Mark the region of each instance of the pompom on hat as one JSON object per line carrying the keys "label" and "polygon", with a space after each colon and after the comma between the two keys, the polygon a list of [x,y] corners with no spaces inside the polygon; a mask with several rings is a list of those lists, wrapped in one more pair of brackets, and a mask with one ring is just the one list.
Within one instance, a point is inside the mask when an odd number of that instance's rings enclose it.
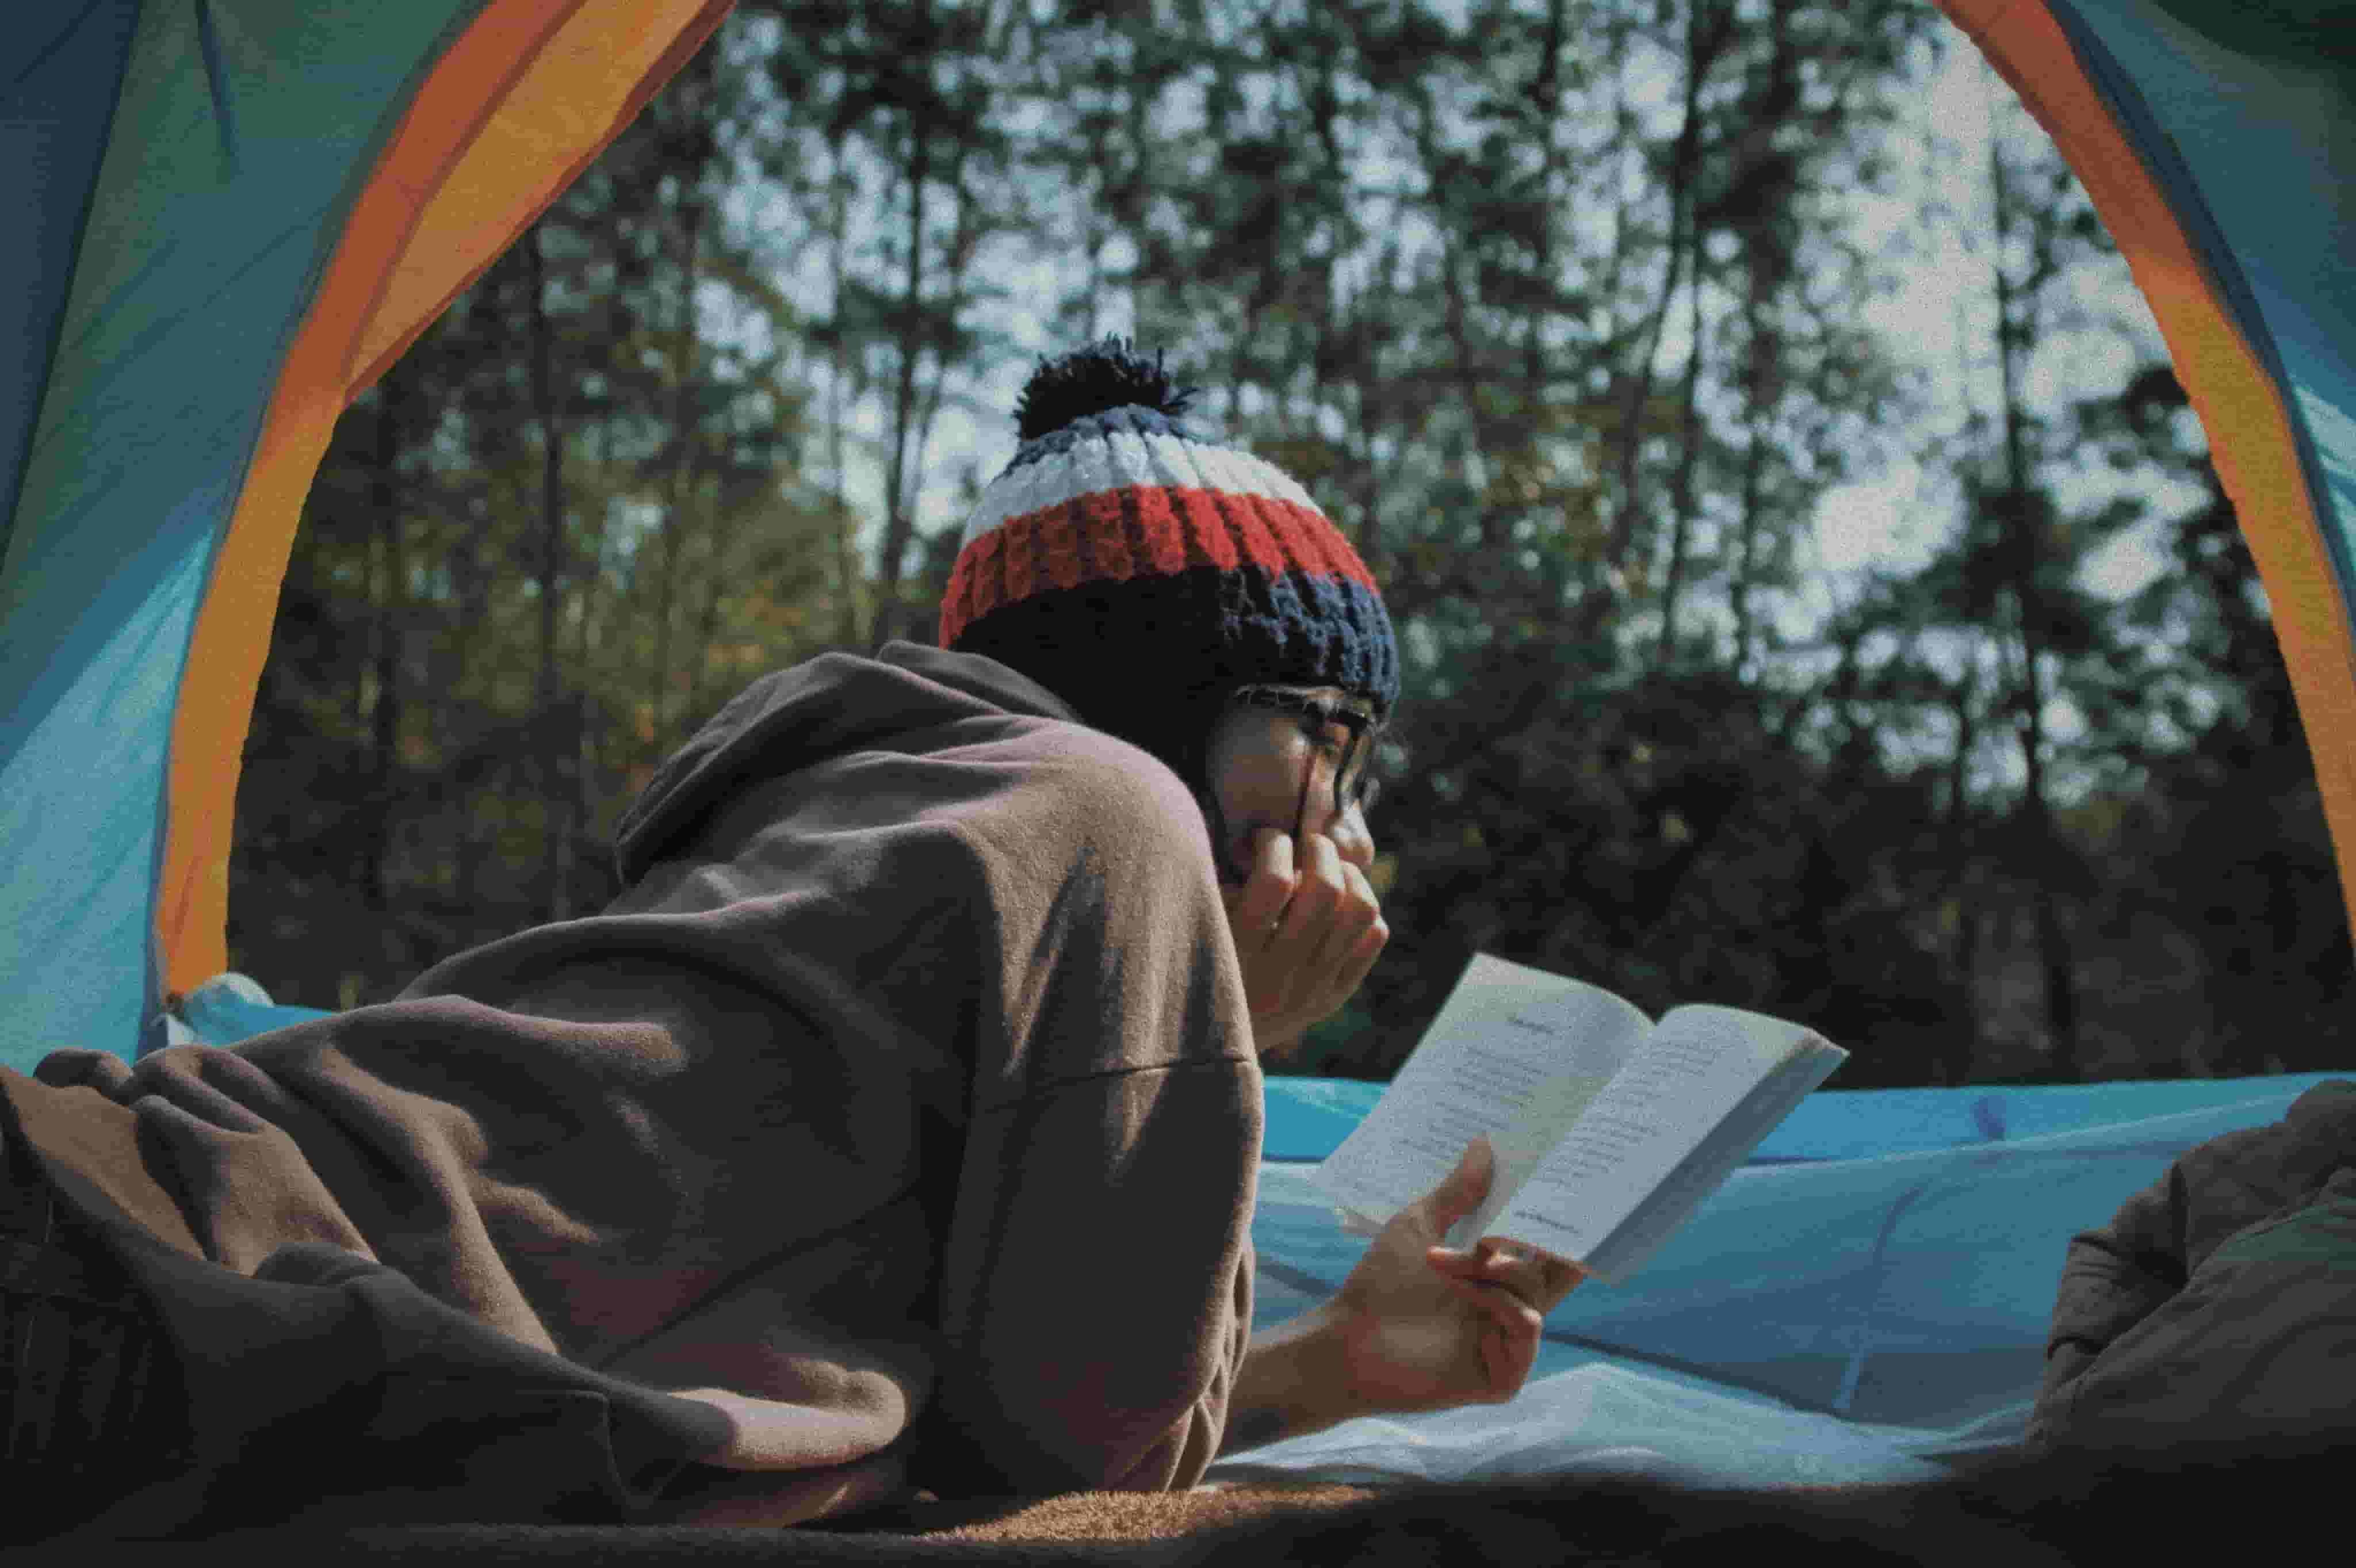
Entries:
{"label": "pompom on hat", "polygon": [[1258,683],[1338,687],[1372,702],[1378,720],[1391,713],[1400,688],[1395,633],[1370,573],[1348,541],[1291,478],[1256,456],[1197,439],[1182,422],[1195,389],[1175,390],[1161,365],[1110,337],[1037,368],[1016,403],[1019,448],[968,519],[940,613],[940,645],[987,656],[1020,671],[1071,703],[1085,722],[1144,746],[1196,785],[1199,737],[1215,705],[1237,686]]}

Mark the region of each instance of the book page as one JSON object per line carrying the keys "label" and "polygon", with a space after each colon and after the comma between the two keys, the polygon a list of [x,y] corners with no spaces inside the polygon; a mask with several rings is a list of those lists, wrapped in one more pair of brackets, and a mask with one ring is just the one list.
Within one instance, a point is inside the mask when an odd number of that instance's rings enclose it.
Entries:
{"label": "book page", "polygon": [[1732,1008],[1691,1004],[1668,1013],[1625,1069],[1592,1101],[1570,1133],[1539,1161],[1511,1203],[1482,1234],[1506,1236],[1576,1262],[1622,1224],[1758,1085],[1817,1036],[1802,1026]]}
{"label": "book page", "polygon": [[1376,1226],[1433,1190],[1453,1170],[1472,1139],[1486,1134],[1498,1155],[1498,1167],[1483,1213],[1462,1223],[1466,1227],[1503,1208],[1512,1193],[1626,1060],[1651,1027],[1643,1012],[1598,987],[1484,955],[1476,955],[1424,1036],[1374,1109],[1318,1170],[1314,1178],[1343,1208]]}
{"label": "book page", "polygon": [[1794,1055],[1757,1086],[1621,1227],[1594,1246],[1584,1264],[1590,1275],[1616,1284],[1642,1267],[1799,1104],[1846,1062],[1849,1053],[1812,1034]]}

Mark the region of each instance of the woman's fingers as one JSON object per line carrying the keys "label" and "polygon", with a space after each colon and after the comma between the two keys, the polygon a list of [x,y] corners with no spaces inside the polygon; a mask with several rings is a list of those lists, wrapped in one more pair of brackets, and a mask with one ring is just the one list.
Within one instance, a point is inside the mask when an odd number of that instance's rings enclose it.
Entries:
{"label": "woman's fingers", "polygon": [[1490,1258],[1491,1276],[1542,1314],[1553,1310],[1586,1275],[1577,1265],[1535,1250],[1501,1247]]}
{"label": "woman's fingers", "polygon": [[1298,1015],[1313,1020],[1330,1016],[1360,987],[1388,940],[1377,897],[1362,870],[1343,857],[1331,837],[1312,832],[1298,844],[1280,831],[1263,827],[1254,840],[1251,874],[1244,885],[1222,894],[1231,931],[1244,966],[1248,997],[1257,1018]]}
{"label": "woman's fingers", "polygon": [[1330,841],[1321,837],[1312,841],[1323,861],[1331,862],[1333,882],[1321,885],[1333,889],[1333,901],[1322,916],[1323,938],[1307,965],[1315,983],[1315,1003],[1323,1016],[1339,1009],[1361,986],[1387,940],[1388,931],[1382,919],[1378,898],[1360,868],[1341,857]]}
{"label": "woman's fingers", "polygon": [[1469,1283],[1450,1275],[1446,1281],[1449,1290],[1473,1309],[1480,1322],[1473,1333],[1477,1341],[1489,1398],[1498,1401],[1511,1398],[1523,1385],[1535,1363],[1542,1331],[1542,1317],[1525,1303],[1499,1286]]}
{"label": "woman's fingers", "polygon": [[1330,968],[1354,947],[1357,936],[1378,914],[1378,904],[1362,873],[1343,858],[1333,841],[1321,833],[1307,837],[1290,907],[1286,910],[1286,929],[1300,933],[1306,946],[1301,956],[1306,961],[1323,960]]}
{"label": "woman's fingers", "polygon": [[1265,946],[1292,897],[1297,882],[1294,846],[1290,836],[1271,829],[1264,829],[1256,836],[1249,877],[1229,903],[1230,922],[1240,946]]}
{"label": "woman's fingers", "polygon": [[1387,941],[1388,930],[1381,914],[1379,900],[1367,878],[1355,864],[1344,862],[1351,890],[1351,907],[1359,918],[1337,963],[1336,983],[1344,998],[1355,993],[1374,966]]}
{"label": "woman's fingers", "polygon": [[1555,1308],[1586,1275],[1577,1265],[1537,1251],[1483,1238],[1465,1251],[1434,1248],[1429,1259],[1435,1270],[1474,1287],[1486,1286],[1503,1289],[1541,1316]]}
{"label": "woman's fingers", "polygon": [[1316,836],[1312,834],[1309,854],[1296,858],[1296,846],[1288,835],[1264,828],[1258,842],[1253,875],[1230,918],[1241,953],[1258,956],[1261,984],[1253,987],[1255,1010],[1266,1013],[1294,1005],[1305,995],[1314,952],[1323,935],[1323,902],[1314,867]]}
{"label": "woman's fingers", "polygon": [[1302,871],[1284,918],[1283,940],[1291,944],[1290,957],[1312,997],[1325,989],[1325,972],[1332,967],[1337,925],[1348,890],[1338,854],[1330,840],[1317,833],[1309,835]]}

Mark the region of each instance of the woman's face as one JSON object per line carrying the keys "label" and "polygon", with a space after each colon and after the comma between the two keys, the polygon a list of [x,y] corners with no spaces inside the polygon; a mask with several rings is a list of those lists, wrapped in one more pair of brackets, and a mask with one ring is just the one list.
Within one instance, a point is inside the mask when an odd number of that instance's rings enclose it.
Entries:
{"label": "woman's face", "polygon": [[[1354,799],[1337,812],[1334,784],[1350,749],[1351,727],[1341,722],[1323,723],[1307,712],[1233,703],[1215,725],[1206,755],[1208,781],[1224,816],[1225,843],[1215,844],[1224,885],[1239,886],[1248,877],[1257,834],[1265,826],[1289,836],[1323,834],[1333,841],[1343,859],[1370,872],[1376,850],[1361,808]],[[1365,711],[1338,687],[1297,689],[1303,694]]]}

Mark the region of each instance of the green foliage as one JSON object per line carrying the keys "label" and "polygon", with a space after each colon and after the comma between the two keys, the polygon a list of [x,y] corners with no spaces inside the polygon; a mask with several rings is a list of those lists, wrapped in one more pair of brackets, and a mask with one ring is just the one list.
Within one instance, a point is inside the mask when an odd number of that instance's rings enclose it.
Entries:
{"label": "green foliage", "polygon": [[[2156,362],[2077,406],[2033,395],[2030,364],[2073,329],[2072,299],[2126,283],[2094,212],[2051,153],[1993,161],[1985,291],[2003,318],[1973,357],[1997,369],[1998,407],[1958,433],[1938,430],[1866,309],[1888,283],[1847,199],[1879,187],[1943,24],[1918,0],[1472,0],[1472,4],[1021,6],[1011,0],[742,1],[713,42],[337,428],[289,569],[246,762],[232,881],[232,960],[287,999],[329,1006],[385,996],[441,955],[610,897],[610,828],[653,766],[750,678],[830,648],[932,636],[958,536],[918,515],[967,509],[1010,440],[1004,368],[1119,331],[1205,389],[1195,416],[1298,476],[1369,560],[1402,635],[1408,680],[1377,822],[1392,944],[1365,989],[1285,1069],[1387,1077],[1478,950],[1601,981],[1652,1009],[1707,999],[1804,1018],[1855,1052],[1839,1088],[2329,1066],[2351,972],[2345,906],[2263,593],[2173,378]],[[1944,528],[1921,570],[1876,570],[1805,616],[1818,504],[1896,451],[1926,455]],[[2121,600],[2089,585],[2118,539],[2158,528],[2176,569]],[[2206,496],[2182,515],[2154,510],[2163,479]],[[2072,477],[2092,463],[2117,482],[2091,501]],[[984,432],[973,452],[943,438],[960,415]]]}

